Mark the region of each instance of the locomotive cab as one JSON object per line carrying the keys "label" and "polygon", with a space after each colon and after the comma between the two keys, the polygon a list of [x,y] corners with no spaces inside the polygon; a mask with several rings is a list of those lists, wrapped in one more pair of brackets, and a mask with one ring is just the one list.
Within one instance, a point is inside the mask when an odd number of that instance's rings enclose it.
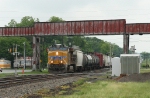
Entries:
{"label": "locomotive cab", "polygon": [[66,68],[68,64],[68,47],[64,45],[60,44],[56,44],[54,45],[53,45],[49,47],[48,56],[48,67],[49,71],[52,70],[62,70]]}

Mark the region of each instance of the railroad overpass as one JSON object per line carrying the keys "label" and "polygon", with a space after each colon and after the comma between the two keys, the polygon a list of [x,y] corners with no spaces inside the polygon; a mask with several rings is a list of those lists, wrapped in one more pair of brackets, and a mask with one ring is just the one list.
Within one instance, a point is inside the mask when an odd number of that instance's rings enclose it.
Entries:
{"label": "railroad overpass", "polygon": [[125,19],[117,19],[115,20],[91,20],[73,21],[55,22],[56,23],[50,22],[35,22],[33,27],[0,27],[0,36],[10,36],[8,37],[15,36],[33,36],[33,60],[37,67],[38,68],[39,68],[40,60],[40,36],[50,36],[54,35],[58,36],[67,35],[81,35],[85,36],[96,35],[123,35],[123,47],[124,53],[128,53],[129,51],[129,39],[130,35],[137,34],[141,34],[139,35],[146,34],[150,34],[150,23],[139,23],[127,24]]}

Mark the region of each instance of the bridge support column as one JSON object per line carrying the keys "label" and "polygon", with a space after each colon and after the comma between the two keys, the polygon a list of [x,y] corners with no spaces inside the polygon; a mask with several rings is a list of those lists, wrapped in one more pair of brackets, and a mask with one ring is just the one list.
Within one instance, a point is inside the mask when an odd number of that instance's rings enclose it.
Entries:
{"label": "bridge support column", "polygon": [[129,34],[124,34],[123,37],[123,48],[124,54],[128,54],[129,52],[129,36],[130,38]]}
{"label": "bridge support column", "polygon": [[40,70],[40,37],[34,36],[33,37],[33,64],[32,69],[35,70]]}

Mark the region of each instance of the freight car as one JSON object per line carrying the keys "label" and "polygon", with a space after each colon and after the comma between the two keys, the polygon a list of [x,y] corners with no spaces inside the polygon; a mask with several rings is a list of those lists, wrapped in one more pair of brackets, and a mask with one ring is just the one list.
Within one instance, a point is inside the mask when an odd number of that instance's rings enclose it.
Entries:
{"label": "freight car", "polygon": [[51,72],[52,70],[55,71],[61,71],[68,72],[70,71],[70,67],[71,69],[72,67],[74,72],[79,71],[90,69],[95,69],[104,67],[106,65],[103,62],[106,60],[104,59],[103,58],[103,54],[99,53],[88,53],[86,54],[81,51],[78,46],[67,47],[67,46],[60,44],[53,44],[55,45],[51,45],[48,49],[48,64],[47,62],[48,71]]}
{"label": "freight car", "polygon": [[6,60],[2,58],[1,60],[0,58],[0,68],[11,68],[11,61],[7,60]]}
{"label": "freight car", "polygon": [[111,60],[110,56],[106,55],[103,55],[103,61],[104,67],[108,68],[108,67],[112,66],[111,61]]}

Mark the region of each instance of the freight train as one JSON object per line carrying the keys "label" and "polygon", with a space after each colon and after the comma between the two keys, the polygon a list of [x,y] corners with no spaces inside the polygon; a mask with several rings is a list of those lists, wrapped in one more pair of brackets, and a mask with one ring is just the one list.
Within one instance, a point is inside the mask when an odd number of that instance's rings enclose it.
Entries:
{"label": "freight train", "polygon": [[47,65],[48,69],[49,72],[54,71],[58,71],[69,72],[71,69],[72,67],[72,71],[76,72],[77,71],[81,71],[91,69],[95,69],[102,68],[106,65],[109,66],[111,65],[109,61],[109,56],[104,55],[101,53],[84,53],[80,50],[78,46],[74,46],[70,47],[60,44],[53,44],[55,45],[51,45],[48,49],[48,61]]}

